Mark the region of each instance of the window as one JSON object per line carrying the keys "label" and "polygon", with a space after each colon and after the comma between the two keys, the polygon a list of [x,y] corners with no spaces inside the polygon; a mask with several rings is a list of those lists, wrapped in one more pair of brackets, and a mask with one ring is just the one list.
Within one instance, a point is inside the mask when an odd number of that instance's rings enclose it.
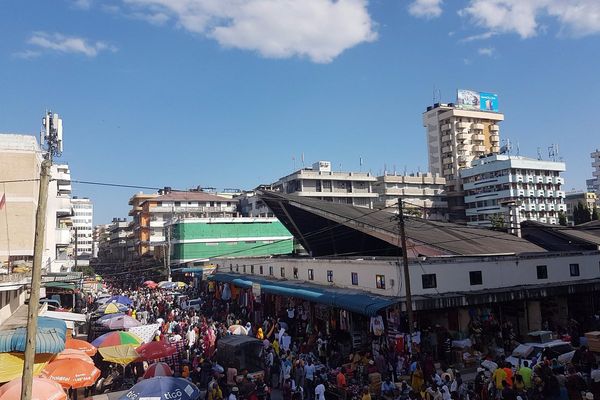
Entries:
{"label": "window", "polygon": [[333,282],[333,271],[331,270],[327,270],[327,282]]}
{"label": "window", "polygon": [[239,265],[236,264],[236,272],[239,272]]}
{"label": "window", "polygon": [[175,207],[177,207],[181,206],[181,202],[176,202],[174,203]]}
{"label": "window", "polygon": [[569,265],[570,269],[570,276],[574,277],[576,276],[580,276],[580,273],[579,264],[571,264]]}
{"label": "window", "polygon": [[422,285],[423,289],[426,289],[437,288],[437,285],[436,274],[423,274],[422,277]]}
{"label": "window", "polygon": [[385,289],[385,276],[383,275],[376,275],[376,287],[379,289]]}
{"label": "window", "polygon": [[312,269],[308,269],[308,280],[314,280],[314,270]]}
{"label": "window", "polygon": [[246,270],[246,265],[243,265],[243,273],[244,273],[248,272]]}
{"label": "window", "polygon": [[253,275],[254,273],[254,265],[251,265],[250,267],[250,271]]}
{"label": "window", "polygon": [[259,267],[259,272],[262,276],[263,272],[263,267],[261,264]]}
{"label": "window", "polygon": [[358,285],[358,273],[354,272],[351,273],[352,285]]}
{"label": "window", "polygon": [[285,278],[285,269],[286,268],[282,267],[280,269],[280,274],[282,278]]}
{"label": "window", "polygon": [[298,279],[298,269],[299,268],[295,267],[293,269],[293,275],[294,279]]}
{"label": "window", "polygon": [[469,274],[470,281],[470,285],[482,285],[482,271],[470,271]]}
{"label": "window", "polygon": [[537,279],[547,279],[548,277],[547,266],[545,265],[539,265],[536,267],[537,271]]}
{"label": "window", "polygon": [[269,275],[272,276],[273,276],[273,266],[269,266]]}

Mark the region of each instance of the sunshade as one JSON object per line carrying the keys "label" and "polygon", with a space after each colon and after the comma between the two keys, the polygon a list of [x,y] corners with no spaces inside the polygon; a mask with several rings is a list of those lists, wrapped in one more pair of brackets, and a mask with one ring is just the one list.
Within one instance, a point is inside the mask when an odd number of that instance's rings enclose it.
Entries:
{"label": "sunshade", "polygon": [[96,311],[97,313],[106,314],[120,313],[124,312],[128,310],[128,306],[118,303],[108,303],[104,305],[99,307]]}
{"label": "sunshade", "polygon": [[162,341],[151,341],[151,342],[143,344],[135,350],[143,360],[153,360],[161,358],[168,357],[176,353],[177,349],[166,342]]}
{"label": "sunshade", "polygon": [[114,363],[119,364],[124,366],[140,358],[138,353],[136,351],[134,346],[130,345],[120,345],[116,346],[112,346],[101,348],[99,348],[99,351],[105,361]]}
{"label": "sunshade", "polygon": [[119,303],[125,305],[131,305],[132,303],[131,299],[129,297],[120,295],[117,295],[110,297],[108,300],[109,303]]}
{"label": "sunshade", "polygon": [[91,344],[98,348],[103,348],[112,346],[125,345],[129,345],[134,347],[138,347],[142,343],[142,339],[133,333],[120,331],[114,331],[102,335],[94,340]]}
{"label": "sunshade", "polygon": [[247,329],[243,326],[239,325],[231,325],[228,329],[228,330],[231,334],[238,335],[247,335],[248,333]]}
{"label": "sunshade", "polygon": [[158,285],[157,283],[151,280],[143,282],[143,285],[151,289],[153,289],[157,287]]}
{"label": "sunshade", "polygon": [[151,364],[145,372],[143,376],[145,380],[146,379],[155,377],[160,376],[172,376],[173,372],[169,366],[169,365],[163,362],[156,362],[158,363]]}
{"label": "sunshade", "polygon": [[119,317],[120,316],[127,315],[124,313],[115,313],[113,314],[107,314],[100,317],[96,320],[96,323],[101,323],[104,321]]}
{"label": "sunshade", "polygon": [[[0,383],[11,381],[11,380],[22,376],[24,360],[24,353],[0,353]],[[45,353],[43,354],[36,354],[34,362],[33,374],[38,375],[41,371],[52,358],[55,354],[49,354]]]}
{"label": "sunshade", "polygon": [[58,383],[65,388],[81,388],[90,386],[94,384],[101,374],[99,369],[94,366],[94,365],[82,360],[74,359],[65,359],[61,360],[57,360],[50,363],[42,370],[42,376]]}
{"label": "sunshade", "polygon": [[122,315],[115,318],[107,319],[101,322],[102,325],[107,328],[113,330],[121,330],[139,326],[141,325],[141,322],[127,315]]}
{"label": "sunshade", "polygon": [[62,360],[81,360],[91,364],[95,364],[94,363],[93,359],[83,351],[79,350],[71,349],[66,349],[61,352],[57,354],[53,361]]}
{"label": "sunshade", "polygon": [[[49,379],[37,377],[34,377],[33,380],[31,396],[30,400],[63,400],[67,399],[67,396],[61,385]],[[0,389],[0,400],[19,400],[21,396],[22,382],[22,377],[18,377],[3,385]]]}
{"label": "sunshade", "polygon": [[120,400],[128,400],[136,398],[151,398],[162,399],[164,394],[168,394],[170,400],[195,400],[199,398],[200,393],[198,388],[186,379],[170,377],[160,376],[143,380],[135,385],[120,398]]}
{"label": "sunshade", "polygon": [[72,349],[82,351],[90,357],[95,355],[97,351],[96,347],[89,343],[83,340],[75,339],[68,337],[65,343],[65,349]]}

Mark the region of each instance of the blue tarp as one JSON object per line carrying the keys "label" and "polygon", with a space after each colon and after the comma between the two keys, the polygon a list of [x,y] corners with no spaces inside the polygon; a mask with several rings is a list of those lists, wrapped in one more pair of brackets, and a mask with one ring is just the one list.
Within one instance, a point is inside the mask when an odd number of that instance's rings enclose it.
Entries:
{"label": "blue tarp", "polygon": [[251,288],[253,283],[260,284],[262,292],[278,295],[298,298],[317,303],[335,307],[368,316],[373,316],[380,310],[399,302],[399,298],[381,296],[377,296],[369,292],[351,289],[324,287],[308,284],[306,282],[296,283],[287,281],[283,282],[257,278],[241,277],[237,274],[217,273],[208,278],[221,282],[226,282],[231,283],[238,287],[245,288]]}
{"label": "blue tarp", "polygon": [[[66,324],[64,321],[45,317],[38,317],[38,327],[36,337],[36,354],[41,353],[59,353],[65,349],[66,331]],[[26,327],[21,327],[14,330],[0,332],[0,353],[9,352],[24,352],[26,347]]]}

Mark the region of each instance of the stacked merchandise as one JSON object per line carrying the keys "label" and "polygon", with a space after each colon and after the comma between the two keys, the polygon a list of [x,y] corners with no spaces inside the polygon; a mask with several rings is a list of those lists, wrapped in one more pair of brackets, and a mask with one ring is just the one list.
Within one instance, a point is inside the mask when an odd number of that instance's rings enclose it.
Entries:
{"label": "stacked merchandise", "polygon": [[600,352],[600,331],[592,331],[594,332],[589,332],[585,333],[585,337],[586,337],[589,350],[595,352]]}

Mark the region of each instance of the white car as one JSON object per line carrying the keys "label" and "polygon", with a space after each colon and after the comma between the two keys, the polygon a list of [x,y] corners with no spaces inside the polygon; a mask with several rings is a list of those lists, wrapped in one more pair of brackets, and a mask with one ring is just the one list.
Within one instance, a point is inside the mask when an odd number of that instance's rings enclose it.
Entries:
{"label": "white car", "polygon": [[506,358],[506,361],[511,363],[515,367],[519,367],[519,362],[527,360],[531,368],[531,363],[534,357],[538,361],[542,359],[542,354],[547,355],[549,359],[557,358],[559,363],[564,364],[570,362],[575,352],[575,350],[570,343],[559,340],[553,340],[543,343],[530,342],[528,343],[520,344],[515,348],[510,356]]}

